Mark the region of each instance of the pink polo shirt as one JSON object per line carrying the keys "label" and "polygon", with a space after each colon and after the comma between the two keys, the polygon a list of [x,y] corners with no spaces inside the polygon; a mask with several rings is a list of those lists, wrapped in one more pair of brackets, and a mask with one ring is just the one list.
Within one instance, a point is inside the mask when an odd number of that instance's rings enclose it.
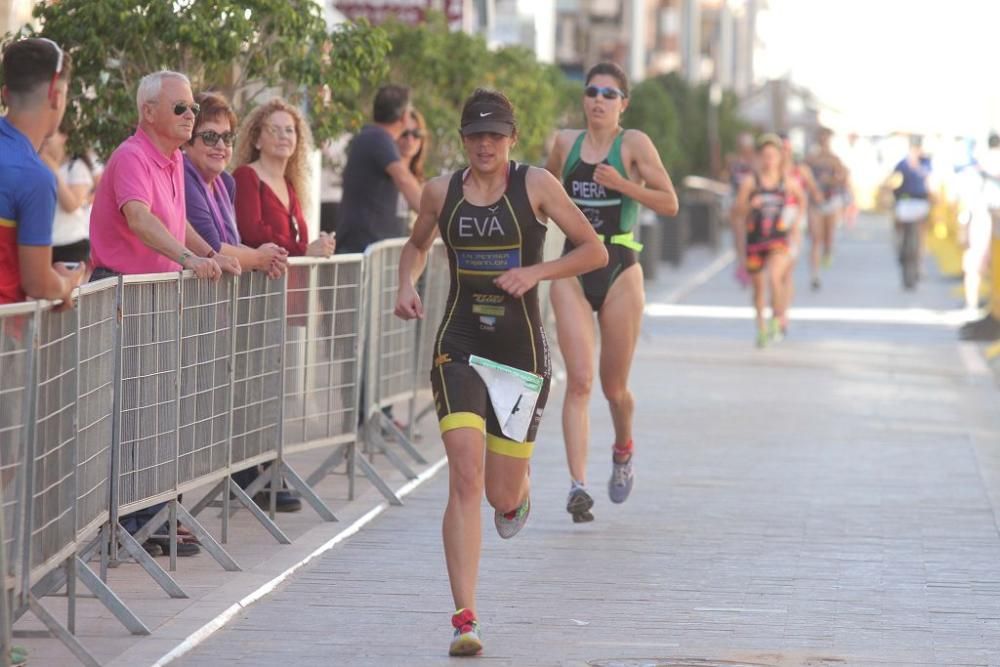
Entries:
{"label": "pink polo shirt", "polygon": [[145,203],[171,234],[183,245],[186,231],[186,210],[183,159],[179,148],[169,158],[163,155],[140,127],[114,151],[108,162],[96,191],[90,218],[90,238],[92,258],[96,266],[124,274],[171,272],[181,270],[179,264],[147,246],[129,229],[121,207],[132,200]]}

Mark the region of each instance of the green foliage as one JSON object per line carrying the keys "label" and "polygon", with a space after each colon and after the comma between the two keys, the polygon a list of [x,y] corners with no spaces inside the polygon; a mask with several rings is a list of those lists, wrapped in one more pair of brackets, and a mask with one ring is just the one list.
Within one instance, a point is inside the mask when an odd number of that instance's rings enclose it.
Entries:
{"label": "green foliage", "polygon": [[[709,141],[710,86],[706,83],[692,86],[675,72],[646,80],[634,89],[631,106],[624,117],[629,126],[644,130],[657,146],[674,181],[679,183],[683,177],[688,175],[717,176],[712,174]],[[747,127],[738,114],[738,98],[728,91],[722,97],[718,110],[718,125],[721,153],[725,154],[735,148],[738,134]]]}
{"label": "green foliage", "polygon": [[75,130],[71,138],[77,145],[88,144],[104,157],[132,132],[138,120],[134,97],[141,76],[165,68],[188,74],[195,92],[212,89],[225,93],[234,103],[238,116],[250,110],[266,93],[277,92],[293,103],[307,106],[314,135],[318,142],[358,126],[364,114],[357,101],[364,82],[384,77],[388,43],[383,32],[364,23],[345,25],[328,33],[320,5],[312,0],[62,0],[57,3],[39,3],[33,11],[41,26],[40,35],[53,39],[72,55],[74,67],[71,89],[71,108],[67,115]]}
{"label": "green foliage", "polygon": [[433,142],[428,168],[432,175],[465,162],[458,130],[461,109],[466,98],[478,87],[495,88],[505,93],[515,106],[519,136],[515,154],[517,158],[536,163],[542,159],[548,138],[567,118],[572,109],[579,106],[579,93],[558,68],[539,63],[529,50],[519,47],[510,47],[492,51],[481,37],[450,31],[442,16],[432,14],[427,23],[417,27],[395,23],[383,24],[391,43],[389,80],[409,85],[413,91],[414,104],[425,116]]}
{"label": "green foliage", "polygon": [[668,169],[672,173],[686,165],[686,158],[683,152],[679,114],[673,100],[662,85],[656,80],[652,79],[644,81],[633,88],[631,92],[629,105],[622,118],[623,125],[628,129],[640,130],[649,136]]}

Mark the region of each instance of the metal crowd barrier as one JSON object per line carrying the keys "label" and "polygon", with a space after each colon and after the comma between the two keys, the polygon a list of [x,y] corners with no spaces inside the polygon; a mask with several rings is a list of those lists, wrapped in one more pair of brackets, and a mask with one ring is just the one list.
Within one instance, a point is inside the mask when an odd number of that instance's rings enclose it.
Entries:
{"label": "metal crowd barrier", "polygon": [[[392,504],[400,502],[368,458],[381,453],[410,478],[416,476],[395,448],[422,464],[425,459],[383,410],[409,401],[410,428],[416,420],[416,399],[427,393],[433,341],[449,285],[446,254],[439,241],[434,247],[419,287],[427,316],[422,322],[404,322],[393,316],[403,238],[373,245],[365,255],[292,259],[287,276],[273,281],[256,272],[207,283],[187,273],[125,276],[92,283],[76,291],[76,308],[61,310],[41,301],[0,306],[0,569],[4,586],[0,601],[0,665],[8,659],[13,621],[30,611],[86,665],[98,664],[74,636],[78,583],[87,587],[133,635],[150,631],[107,584],[108,568],[131,556],[171,597],[187,597],[180,585],[141,546],[166,524],[171,570],[175,570],[177,521],[181,521],[226,571],[240,567],[225,551],[231,512],[245,506],[282,544],[290,541],[273,521],[275,491],[283,479],[327,521],[337,518],[310,487],[332,469],[345,463],[352,498],[358,469]],[[285,457],[320,448],[332,450],[322,465],[305,480],[289,465]],[[222,541],[216,541],[195,517],[214,504],[222,506]],[[68,600],[66,623],[58,621],[38,600],[64,589]],[[229,476],[260,466],[265,470],[244,490]],[[120,523],[135,512],[144,512],[145,525],[131,535]],[[213,490],[188,510],[181,496],[205,485]],[[270,482],[271,516],[251,498]]]}
{"label": "metal crowd barrier", "polygon": [[[394,446],[398,446],[419,465],[427,462],[391,414],[395,405],[412,400],[421,385],[416,373],[421,362],[417,321],[404,321],[394,315],[399,282],[398,271],[400,255],[406,239],[391,239],[372,244],[365,252],[368,273],[366,283],[368,311],[365,357],[365,382],[361,393],[364,424],[365,453],[369,455],[381,453],[410,480],[417,476],[408,463],[395,451]],[[430,273],[426,272],[421,285],[427,286]],[[393,493],[389,502],[400,503]],[[412,412],[409,416],[411,425],[415,416]]]}

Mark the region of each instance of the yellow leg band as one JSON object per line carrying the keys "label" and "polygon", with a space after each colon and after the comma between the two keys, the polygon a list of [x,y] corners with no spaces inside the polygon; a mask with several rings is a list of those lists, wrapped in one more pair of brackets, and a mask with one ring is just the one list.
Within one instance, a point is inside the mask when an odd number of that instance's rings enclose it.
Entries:
{"label": "yellow leg band", "polygon": [[501,455],[523,459],[529,459],[532,455],[534,444],[533,442],[518,442],[490,434],[486,434],[486,443],[488,451]]}
{"label": "yellow leg band", "polygon": [[472,428],[485,433],[485,421],[483,417],[471,412],[455,412],[447,415],[440,420],[439,424],[441,433],[445,433],[449,431],[461,428]]}

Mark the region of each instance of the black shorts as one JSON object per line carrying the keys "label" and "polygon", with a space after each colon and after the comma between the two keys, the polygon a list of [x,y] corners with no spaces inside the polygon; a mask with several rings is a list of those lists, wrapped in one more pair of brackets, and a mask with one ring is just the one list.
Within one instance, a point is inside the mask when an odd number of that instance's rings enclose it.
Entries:
{"label": "black shorts", "polygon": [[533,416],[524,442],[517,442],[504,435],[494,412],[485,383],[474,368],[468,364],[468,355],[460,355],[465,358],[452,358],[453,354],[443,353],[436,360],[430,375],[433,394],[442,434],[458,428],[470,427],[485,433],[487,449],[496,453],[517,458],[530,458],[550,387],[550,378],[545,374],[542,388],[536,403]]}

